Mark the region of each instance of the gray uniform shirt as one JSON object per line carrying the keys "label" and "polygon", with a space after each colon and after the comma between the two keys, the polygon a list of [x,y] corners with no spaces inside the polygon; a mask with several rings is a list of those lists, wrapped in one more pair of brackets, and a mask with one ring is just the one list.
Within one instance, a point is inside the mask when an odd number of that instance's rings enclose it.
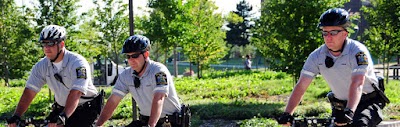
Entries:
{"label": "gray uniform shirt", "polygon": [[[56,67],[51,63],[49,59],[45,57],[38,62],[34,66],[28,79],[26,84],[26,88],[30,89],[38,93],[44,85],[44,84],[48,84],[49,88],[55,95],[55,100],[60,106],[65,106],[67,98],[69,94],[70,90],[77,90],[83,93],[85,97],[91,97],[95,96],[98,92],[92,82],[92,77],[90,73],[91,72],[90,67],[88,63],[84,57],[78,54],[65,50],[62,66],[58,72]],[[54,77],[56,73],[60,75],[64,84],[63,84]],[[79,101],[79,105],[91,100],[89,99],[81,99]]]}
{"label": "gray uniform shirt", "polygon": [[[154,94],[158,92],[165,93],[166,97],[162,109],[161,117],[164,117],[166,114],[171,115],[175,112],[180,111],[180,104],[176,90],[174,85],[172,76],[166,66],[160,63],[152,61],[153,60],[148,60],[146,69],[143,71],[145,71],[141,77],[139,77],[140,81],[140,87],[135,88],[134,81],[135,75],[133,74],[134,70],[130,68],[125,69],[119,76],[117,81],[112,91],[113,94],[123,97],[127,95],[125,94],[131,93],[131,94],[137,103],[140,110],[140,114],[147,116],[150,116],[151,112],[152,102]],[[161,73],[165,76],[160,76]],[[159,81],[164,82],[163,84]]]}
{"label": "gray uniform shirt", "polygon": [[[378,81],[376,77],[374,72],[373,63],[369,52],[365,46],[359,42],[351,39],[347,38],[346,44],[344,49],[340,56],[336,58],[331,55],[328,48],[324,44],[310,54],[305,63],[301,72],[301,75],[311,78],[315,77],[317,74],[321,74],[328,84],[334,94],[336,98],[343,100],[348,100],[349,91],[353,75],[365,75],[365,80],[363,88],[363,93],[369,93],[375,91],[371,85],[373,84],[377,85]],[[325,60],[327,56],[334,58],[334,65],[328,69],[325,64]]]}

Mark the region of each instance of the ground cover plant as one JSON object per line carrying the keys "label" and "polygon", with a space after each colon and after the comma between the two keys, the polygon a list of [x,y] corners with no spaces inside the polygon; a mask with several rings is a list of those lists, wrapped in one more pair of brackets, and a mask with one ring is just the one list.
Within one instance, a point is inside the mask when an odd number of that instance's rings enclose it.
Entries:
{"label": "ground cover plant", "polygon": [[[178,93],[183,103],[190,104],[192,111],[192,125],[195,127],[202,125],[208,122],[213,121],[214,126],[222,126],[234,124],[236,126],[251,127],[258,126],[262,127],[269,126],[278,126],[274,119],[279,114],[284,110],[285,103],[293,88],[294,82],[290,76],[283,72],[264,71],[264,70],[257,71],[229,70],[222,71],[208,70],[204,74],[201,80],[194,77],[183,77],[174,79]],[[317,77],[309,87],[300,105],[294,114],[299,117],[328,117],[330,113],[330,105],[325,96],[330,91],[328,87],[321,77]],[[0,120],[1,126],[5,124],[4,119],[12,114],[24,89],[23,87],[0,87],[0,100],[4,101],[0,105]],[[384,109],[385,120],[394,119],[400,120],[400,94],[396,91],[400,90],[397,86],[400,84],[399,80],[389,80],[389,84],[386,85],[386,93],[392,102]],[[35,99],[25,115],[25,117],[43,117],[49,113],[50,107],[52,101],[49,96],[48,88],[43,88]],[[123,125],[129,123],[132,119],[132,98],[128,94],[119,105],[110,121],[106,125]],[[107,98],[110,95],[112,87],[98,87],[98,89],[105,89]]]}

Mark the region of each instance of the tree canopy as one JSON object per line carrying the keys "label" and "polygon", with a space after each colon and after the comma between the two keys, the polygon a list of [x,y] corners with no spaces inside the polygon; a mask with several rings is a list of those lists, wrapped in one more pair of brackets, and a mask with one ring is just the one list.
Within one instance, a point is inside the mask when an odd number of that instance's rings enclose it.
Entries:
{"label": "tree canopy", "polygon": [[323,44],[323,40],[320,32],[317,26],[320,15],[329,8],[339,7],[350,0],[329,1],[331,0],[302,0],[292,1],[270,0],[264,2],[262,6],[261,17],[256,23],[252,42],[260,51],[267,60],[272,70],[288,72],[296,77],[298,76],[306,59],[311,52]]}
{"label": "tree canopy", "polygon": [[[400,13],[400,1],[386,0],[375,0],[371,1],[372,7],[362,7],[363,13],[366,19],[370,25],[368,29],[364,33],[363,37],[366,45],[369,49],[372,55],[374,56],[384,63],[386,63],[386,67],[390,66],[388,62],[396,56],[400,55],[399,51],[400,47],[400,19],[399,21]],[[385,75],[387,76],[387,72]]]}
{"label": "tree canopy", "polygon": [[30,11],[24,11],[23,7],[17,7],[13,0],[2,0],[0,3],[1,10],[0,11],[1,15],[0,20],[0,63],[1,67],[0,76],[5,79],[7,84],[9,78],[13,79],[17,77],[19,78],[23,78],[31,68],[32,65],[39,60],[41,56],[40,49],[38,45],[36,40],[36,36],[34,36],[34,29],[29,25],[32,23],[33,15]]}
{"label": "tree canopy", "polygon": [[228,24],[226,25],[229,29],[226,33],[226,40],[228,44],[240,46],[244,46],[250,43],[251,32],[250,29],[254,27],[253,21],[252,20],[253,16],[252,12],[253,8],[249,3],[244,0],[242,0],[238,3],[236,7],[237,11],[232,11],[233,14],[230,14],[230,17],[235,17],[234,13],[235,14],[241,18],[241,20],[234,20],[236,18],[227,18],[232,20],[228,20]]}

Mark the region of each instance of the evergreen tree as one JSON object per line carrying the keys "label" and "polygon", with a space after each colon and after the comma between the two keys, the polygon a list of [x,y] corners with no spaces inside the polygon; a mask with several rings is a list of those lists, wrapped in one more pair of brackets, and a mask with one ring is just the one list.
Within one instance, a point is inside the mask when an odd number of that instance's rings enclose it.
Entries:
{"label": "evergreen tree", "polygon": [[251,36],[250,30],[254,25],[251,24],[252,20],[251,20],[253,13],[251,13],[251,12],[253,8],[249,3],[244,0],[243,0],[238,3],[236,9],[238,10],[233,12],[244,20],[240,21],[241,22],[227,21],[229,22],[227,26],[229,29],[226,33],[226,39],[229,45],[230,44],[240,46],[244,46],[250,43],[249,40],[249,39]]}

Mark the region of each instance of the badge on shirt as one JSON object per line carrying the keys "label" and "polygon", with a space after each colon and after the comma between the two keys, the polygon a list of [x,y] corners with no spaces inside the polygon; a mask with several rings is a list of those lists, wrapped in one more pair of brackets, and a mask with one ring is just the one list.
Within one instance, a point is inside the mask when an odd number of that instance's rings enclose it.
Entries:
{"label": "badge on shirt", "polygon": [[82,67],[80,67],[76,69],[76,72],[77,78],[82,78],[86,79],[87,77],[86,72],[86,68]]}
{"label": "badge on shirt", "polygon": [[155,73],[156,85],[168,85],[167,80],[166,74],[164,72],[160,72],[156,74]]}
{"label": "badge on shirt", "polygon": [[363,53],[365,52],[361,52],[357,53],[355,57],[356,57],[358,66],[363,65],[368,65],[368,59],[366,55],[366,54]]}

